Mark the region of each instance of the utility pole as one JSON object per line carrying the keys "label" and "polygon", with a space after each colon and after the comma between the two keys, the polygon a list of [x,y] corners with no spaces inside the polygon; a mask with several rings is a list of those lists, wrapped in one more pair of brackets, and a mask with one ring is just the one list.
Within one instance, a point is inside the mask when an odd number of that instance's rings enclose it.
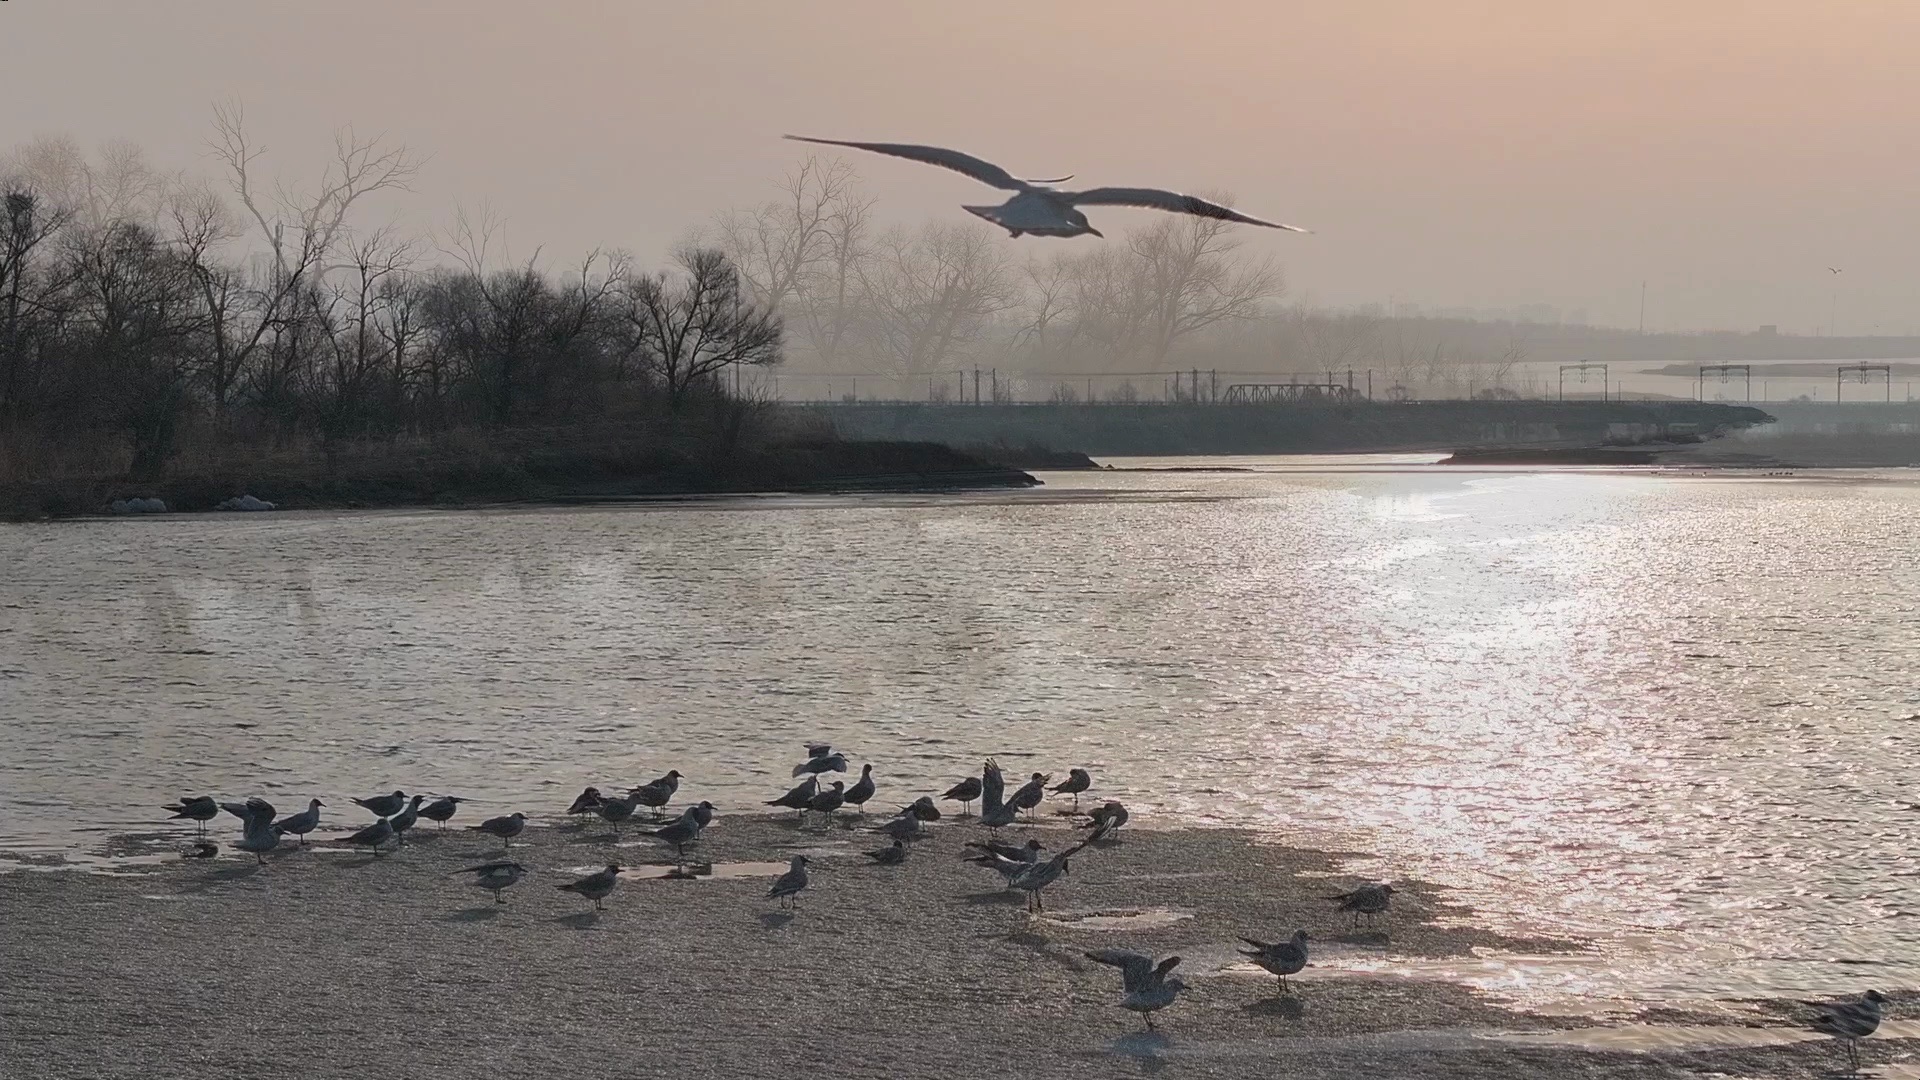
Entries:
{"label": "utility pole", "polygon": [[1645,328],[1646,280],[1641,281],[1639,313],[1638,333],[1644,336]]}

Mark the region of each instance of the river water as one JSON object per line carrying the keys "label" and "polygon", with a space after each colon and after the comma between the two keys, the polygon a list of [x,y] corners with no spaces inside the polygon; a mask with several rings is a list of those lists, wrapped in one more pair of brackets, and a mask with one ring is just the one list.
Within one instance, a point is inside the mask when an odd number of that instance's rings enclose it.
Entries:
{"label": "river water", "polygon": [[988,495],[753,498],[612,508],[185,517],[0,528],[0,860],[88,851],[179,793],[262,794],[289,809],[315,793],[357,821],[345,797],[401,787],[474,796],[474,813],[559,811],[583,784],[626,785],[678,767],[685,795],[744,810],[784,790],[803,739],[826,738],[877,764],[883,805],[941,789],[994,754],[1014,773],[1082,764],[1148,823],[1254,823],[1284,841],[1377,853],[1355,872],[1446,881],[1500,925],[1592,934],[1606,944],[1600,958],[1501,968],[1500,976],[1610,998],[1690,998],[1920,987],[1920,478],[1910,472],[1709,479],[1614,471],[1454,471],[1403,458],[1214,460],[1251,471],[1048,473],[1044,489]]}

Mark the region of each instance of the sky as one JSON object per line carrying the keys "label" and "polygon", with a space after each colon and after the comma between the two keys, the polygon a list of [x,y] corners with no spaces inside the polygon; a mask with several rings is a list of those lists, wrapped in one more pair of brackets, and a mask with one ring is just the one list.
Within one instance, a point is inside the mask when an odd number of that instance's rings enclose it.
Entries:
{"label": "sky", "polygon": [[[805,151],[779,134],[951,145],[1032,177],[1077,173],[1077,182],[1233,192],[1241,209],[1315,231],[1248,236],[1249,246],[1283,261],[1291,297],[1316,303],[1585,309],[1597,324],[1636,326],[1644,283],[1650,329],[1750,329],[1767,322],[1793,333],[1904,333],[1920,328],[1920,62],[1920,5],[1907,0],[1607,2],[1441,0],[927,3],[760,0],[685,2],[249,3],[10,0],[0,5],[0,148],[43,134],[138,141],[165,168],[215,171],[204,152],[213,101],[238,97],[270,168],[293,182],[317,173],[339,125],[404,141],[431,158],[412,192],[375,208],[416,228],[447,225],[456,205],[493,210],[515,252],[558,263],[598,246],[627,248],[650,260],[727,208],[761,202]],[[913,222],[995,197],[967,178],[918,164],[848,151],[887,219]],[[1101,207],[1093,222],[1105,232],[1147,222],[1153,211]],[[1005,239],[1019,250],[1100,240]]]}

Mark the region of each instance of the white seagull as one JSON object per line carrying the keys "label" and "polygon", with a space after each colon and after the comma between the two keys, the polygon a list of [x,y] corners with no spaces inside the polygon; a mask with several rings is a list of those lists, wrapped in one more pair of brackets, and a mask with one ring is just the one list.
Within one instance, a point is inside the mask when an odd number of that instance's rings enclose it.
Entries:
{"label": "white seagull", "polygon": [[1067,237],[1102,234],[1091,226],[1078,206],[1113,205],[1149,208],[1295,232],[1310,231],[1296,226],[1265,221],[1191,195],[1154,188],[1103,187],[1071,192],[1050,186],[1072,177],[1048,181],[1019,180],[997,165],[954,150],[922,145],[847,141],[787,135],[788,140],[855,148],[909,159],[957,171],[990,186],[1016,193],[1000,206],[962,206],[967,211],[1008,230],[1012,238],[1024,235]]}

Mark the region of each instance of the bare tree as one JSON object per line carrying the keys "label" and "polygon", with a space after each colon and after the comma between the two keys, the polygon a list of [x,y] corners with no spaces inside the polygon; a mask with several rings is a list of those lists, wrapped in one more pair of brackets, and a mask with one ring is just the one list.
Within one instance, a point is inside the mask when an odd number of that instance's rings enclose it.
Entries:
{"label": "bare tree", "polygon": [[722,248],[736,268],[746,294],[762,306],[778,310],[799,293],[816,267],[830,257],[834,219],[849,201],[865,204],[872,201],[857,193],[857,177],[852,167],[839,160],[810,155],[780,182],[781,197],[751,211],[729,211],[718,216]]}
{"label": "bare tree", "polygon": [[49,205],[23,181],[0,182],[0,415],[17,419],[23,405],[28,321],[45,305],[45,298],[35,296],[31,281],[37,251],[64,228],[72,216],[69,212]]}
{"label": "bare tree", "polygon": [[[1127,247],[1136,260],[1139,348],[1141,358],[1155,365],[1165,360],[1178,340],[1222,321],[1247,319],[1259,314],[1264,303],[1283,294],[1283,275],[1270,258],[1244,262],[1233,257],[1240,244],[1234,236],[1235,225],[1218,219],[1176,214],[1130,236]],[[1216,196],[1214,200],[1231,205],[1227,199]]]}
{"label": "bare tree", "polygon": [[103,144],[92,161],[73,139],[57,135],[38,138],[16,147],[0,164],[0,173],[14,177],[17,183],[30,188],[81,224],[97,229],[122,220],[150,224],[156,216],[168,185],[167,178],[151,167],[141,147],[126,140],[112,140]]}
{"label": "bare tree", "polygon": [[253,173],[253,164],[266,153],[266,147],[255,144],[246,133],[244,109],[238,99],[216,104],[214,112],[215,138],[209,143],[214,155],[226,165],[232,189],[270,247],[282,277],[295,277],[318,268],[347,224],[347,218],[354,205],[372,193],[384,190],[409,190],[422,162],[406,145],[384,146],[384,137],[359,138],[350,127],[336,130],[334,158],[321,176],[317,191],[302,194],[276,183],[270,202]]}
{"label": "bare tree", "polygon": [[892,229],[881,239],[875,259],[857,268],[868,311],[863,327],[871,348],[870,366],[911,386],[954,362],[957,353],[982,335],[989,317],[1010,308],[1018,297],[1002,252],[988,229],[964,224],[929,224],[916,231]]}
{"label": "bare tree", "polygon": [[839,159],[810,156],[780,182],[781,196],[754,210],[730,212],[719,216],[720,246],[739,271],[745,293],[756,302],[797,322],[817,363],[830,364],[839,355],[858,308],[856,264],[865,256],[868,224],[874,199],[859,189],[856,171]]}
{"label": "bare tree", "polygon": [[625,287],[623,314],[630,332],[666,391],[670,408],[679,409],[694,391],[713,382],[730,369],[748,366],[772,366],[781,360],[782,324],[779,316],[746,296],[738,272],[720,250],[695,248],[682,250],[675,258],[681,275],[629,275]]}

